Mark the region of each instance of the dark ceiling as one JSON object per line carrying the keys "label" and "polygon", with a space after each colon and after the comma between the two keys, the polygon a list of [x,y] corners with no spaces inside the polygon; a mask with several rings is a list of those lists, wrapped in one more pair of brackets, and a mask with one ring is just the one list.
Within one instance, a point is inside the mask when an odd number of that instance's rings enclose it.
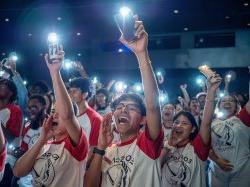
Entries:
{"label": "dark ceiling", "polygon": [[186,32],[184,28],[190,31],[224,30],[235,29],[245,29],[250,28],[250,2],[242,0],[133,0],[129,1],[109,0],[61,0],[45,1],[17,0],[10,0],[8,1],[1,1],[0,6],[0,23],[1,33],[0,37],[1,45],[1,52],[8,51],[16,47],[29,48],[42,48],[42,44],[46,39],[47,33],[54,30],[60,33],[63,39],[65,44],[71,45],[71,49],[91,48],[90,42],[94,40],[101,43],[118,40],[119,34],[114,23],[113,18],[114,13],[124,4],[132,8],[144,21],[148,31],[152,35],[163,35],[167,33]]}
{"label": "dark ceiling", "polygon": [[[59,33],[67,52],[83,60],[89,53],[93,55],[95,50],[105,50],[109,43],[115,42],[120,37],[112,16],[124,5],[128,6],[141,17],[151,37],[157,36],[159,37],[175,33],[199,31],[216,31],[223,30],[227,31],[250,28],[250,2],[243,0],[129,0],[60,0],[39,0],[35,1],[27,0],[1,0],[0,5],[0,57],[4,58],[10,51],[15,51],[21,56],[19,68],[26,78],[32,79],[38,73],[42,77],[50,77],[35,67],[37,61],[43,62],[42,56],[47,47],[46,43],[47,35],[50,31],[55,31]],[[33,71],[33,75],[28,74]]]}
{"label": "dark ceiling", "polygon": [[35,1],[27,0],[6,0],[0,2],[0,56],[4,57],[10,52],[14,50],[25,57],[22,58],[26,62],[34,61],[42,55],[47,47],[46,42],[47,34],[52,31],[58,32],[66,49],[73,55],[83,56],[96,50],[105,50],[109,43],[117,41],[119,34],[113,19],[113,15],[124,5],[128,6],[144,20],[145,26],[151,37],[156,36],[163,36],[167,34],[176,33],[198,31],[208,31],[246,29],[250,29],[250,2],[242,0],[129,0],[70,0],[39,0]]}

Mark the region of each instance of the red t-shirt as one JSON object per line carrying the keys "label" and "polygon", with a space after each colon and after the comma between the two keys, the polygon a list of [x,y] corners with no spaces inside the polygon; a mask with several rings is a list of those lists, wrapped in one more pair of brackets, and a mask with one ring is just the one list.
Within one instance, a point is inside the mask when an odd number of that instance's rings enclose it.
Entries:
{"label": "red t-shirt", "polygon": [[0,110],[0,115],[1,125],[5,127],[12,135],[16,137],[20,136],[20,132],[22,124],[22,112],[20,108],[16,105],[12,103],[10,104],[9,104],[4,108]]}

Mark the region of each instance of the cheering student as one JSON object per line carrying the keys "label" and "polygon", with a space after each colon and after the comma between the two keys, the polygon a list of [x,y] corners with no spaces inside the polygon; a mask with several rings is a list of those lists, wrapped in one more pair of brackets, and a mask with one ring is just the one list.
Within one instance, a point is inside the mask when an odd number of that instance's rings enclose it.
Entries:
{"label": "cheering student", "polygon": [[173,122],[173,118],[175,114],[175,108],[174,104],[168,103],[164,105],[163,104],[163,108],[161,112],[162,120],[162,124],[164,135],[164,142],[170,137],[171,129],[172,131]]}
{"label": "cheering student", "polygon": [[196,121],[194,117],[191,113],[183,111],[176,114],[173,120],[173,126],[172,131],[170,137],[168,141],[164,142],[164,147],[161,154],[162,168],[162,186],[192,186],[196,187],[202,186],[206,186],[206,182],[205,171],[206,162],[209,152],[210,146],[211,124],[214,111],[214,100],[216,92],[221,82],[221,78],[217,75],[209,79],[209,83],[206,100],[203,119],[199,131],[197,125]]}
{"label": "cheering student", "polygon": [[52,79],[56,102],[55,113],[47,118],[44,122],[40,136],[36,142],[16,163],[13,170],[15,176],[19,177],[24,176],[31,172],[33,177],[33,186],[58,186],[62,187],[77,186],[82,186],[86,159],[88,149],[88,145],[86,137],[78,122],[73,110],[73,106],[62,79],[61,76],[60,71],[64,56],[64,52],[60,49],[58,55],[52,62],[48,60],[48,55],[45,56],[46,62]]}
{"label": "cheering student", "polygon": [[[212,126],[212,137],[211,135],[212,143],[212,148],[209,156],[213,162],[213,167],[211,171],[211,183],[212,187],[237,186],[244,187],[248,187],[250,183],[250,137],[250,99],[247,103],[244,108],[240,109],[240,105],[238,102],[236,97],[231,95],[226,95],[218,102],[218,106],[219,110],[224,114],[213,121]],[[249,91],[250,89],[250,83],[249,85]]]}
{"label": "cheering student", "polygon": [[[148,40],[148,36],[144,29],[142,22],[136,16],[135,27],[138,38],[134,41],[129,43],[121,36],[121,42],[134,52],[137,58],[141,74],[144,87],[146,107],[145,106],[142,99],[136,94],[122,94],[114,103],[115,109],[113,114],[116,124],[116,130],[120,133],[121,143],[110,145],[113,138],[113,134],[111,128],[112,115],[108,115],[101,126],[97,148],[94,149],[94,156],[89,168],[86,173],[85,187],[92,187],[101,185],[103,187],[113,186],[134,187],[138,186],[153,187],[160,186],[160,164],[158,159],[161,150],[163,139],[163,132],[161,128],[161,117],[160,113],[158,88],[147,50]],[[146,118],[145,132],[140,132],[140,125],[144,122]]]}

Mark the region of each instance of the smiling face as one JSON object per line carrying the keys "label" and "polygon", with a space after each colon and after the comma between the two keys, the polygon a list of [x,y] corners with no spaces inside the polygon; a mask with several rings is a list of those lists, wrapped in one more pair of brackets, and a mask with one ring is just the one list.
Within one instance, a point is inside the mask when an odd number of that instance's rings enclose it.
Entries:
{"label": "smiling face", "polygon": [[125,136],[128,137],[132,135],[136,135],[138,133],[140,125],[143,119],[143,116],[141,115],[141,111],[138,104],[135,102],[131,100],[124,100],[117,104],[117,105],[114,112],[114,117],[116,122],[117,130],[120,134]]}
{"label": "smiling face", "polygon": [[31,121],[35,121],[39,119],[44,112],[45,108],[45,106],[40,103],[38,99],[30,99],[28,103],[28,111],[29,117]]}
{"label": "smiling face", "polygon": [[219,105],[219,109],[227,116],[225,117],[229,117],[235,115],[235,114],[237,110],[237,102],[235,98],[231,96],[224,96],[221,100]]}
{"label": "smiling face", "polygon": [[190,121],[187,117],[183,115],[179,115],[175,121],[174,120],[173,127],[171,133],[170,140],[172,144],[172,145],[176,145],[180,146],[185,144],[186,143],[190,141],[190,136],[193,131],[194,131],[194,127],[192,125]]}

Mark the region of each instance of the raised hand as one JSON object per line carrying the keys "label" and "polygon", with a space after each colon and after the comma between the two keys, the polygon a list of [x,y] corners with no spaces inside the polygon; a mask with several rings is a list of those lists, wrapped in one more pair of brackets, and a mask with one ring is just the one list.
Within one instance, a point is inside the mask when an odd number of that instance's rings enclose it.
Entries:
{"label": "raised hand", "polygon": [[65,54],[63,50],[62,46],[60,46],[57,54],[56,58],[55,58],[51,60],[49,59],[49,55],[47,54],[45,54],[45,59],[47,66],[48,67],[50,72],[59,71],[61,69],[64,58],[64,54]]}
{"label": "raised hand", "polygon": [[97,147],[100,149],[105,150],[112,142],[114,137],[113,135],[113,131],[111,123],[112,123],[112,115],[114,114],[110,113],[106,115],[103,120],[100,130],[99,136],[98,143]]}
{"label": "raised hand", "polygon": [[208,85],[207,83],[208,90],[216,91],[219,87],[222,81],[222,79],[219,74],[215,74],[215,75],[209,78],[208,81]]}
{"label": "raised hand", "polygon": [[136,40],[135,40],[131,42],[126,41],[123,36],[121,36],[120,41],[132,51],[136,54],[138,54],[147,50],[148,42],[148,35],[144,28],[143,23],[142,21],[139,21],[139,19],[137,15],[135,17],[134,15],[135,21],[136,37],[137,37]]}
{"label": "raised hand", "polygon": [[49,116],[48,118],[45,118],[43,124],[40,136],[39,138],[44,141],[46,142],[53,137],[53,132],[52,128],[53,120],[53,116]]}
{"label": "raised hand", "polygon": [[180,84],[180,89],[187,89],[187,84],[182,84],[181,86]]}

